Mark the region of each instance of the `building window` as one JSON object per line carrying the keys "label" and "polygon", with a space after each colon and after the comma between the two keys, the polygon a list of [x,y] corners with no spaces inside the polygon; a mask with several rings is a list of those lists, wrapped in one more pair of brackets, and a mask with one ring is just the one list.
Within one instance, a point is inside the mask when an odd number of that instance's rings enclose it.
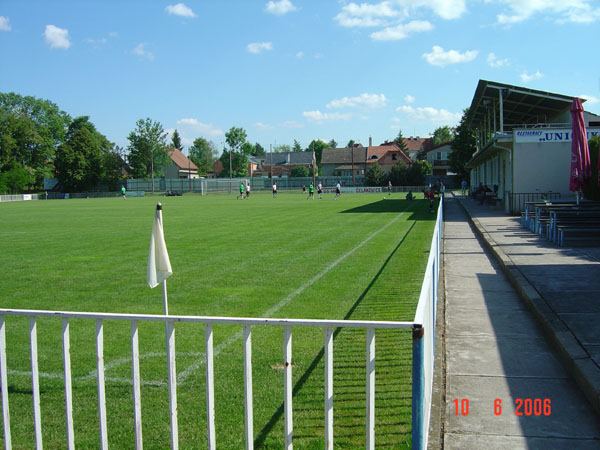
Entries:
{"label": "building window", "polygon": [[397,155],[396,154],[392,154],[392,160],[397,160]]}
{"label": "building window", "polygon": [[442,160],[442,152],[439,152],[438,150],[436,158],[438,160]]}

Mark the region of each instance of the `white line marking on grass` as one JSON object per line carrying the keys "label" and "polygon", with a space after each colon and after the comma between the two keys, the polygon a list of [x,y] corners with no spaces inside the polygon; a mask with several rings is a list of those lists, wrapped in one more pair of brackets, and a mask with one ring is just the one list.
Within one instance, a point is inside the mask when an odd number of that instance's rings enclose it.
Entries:
{"label": "white line marking on grass", "polygon": [[[271,317],[309,288],[342,262],[363,247],[375,237],[395,223],[403,216],[401,211],[396,217],[389,222],[370,234],[362,241],[354,247],[330,263],[322,270],[297,288],[276,304],[264,312],[260,317]],[[192,374],[204,364],[203,352],[186,352],[177,354],[177,356],[189,356],[198,357],[197,361],[178,374],[177,379],[178,384],[184,384]],[[214,358],[235,342],[242,339],[243,329],[231,335],[214,348]],[[131,356],[114,359],[105,365],[105,372],[130,363]],[[76,382],[96,381],[96,369],[86,375],[72,378]],[[165,387],[167,382],[160,380],[142,380],[141,384],[146,386]],[[62,372],[51,373],[47,372],[39,372],[40,377],[48,379],[64,379]],[[131,378],[121,377],[105,377],[106,381],[118,383],[132,384]],[[140,355],[140,360],[150,358],[165,357],[165,352],[149,352]],[[14,376],[31,376],[31,371],[9,370],[8,374]]]}
{"label": "white line marking on grass", "polygon": [[[401,212],[392,220],[366,237],[364,240],[329,264],[320,272],[311,278],[289,294],[278,303],[270,308],[261,315],[261,317],[270,317],[289,304],[291,301],[313,285],[342,262],[373,239],[373,238],[399,220],[403,213]],[[214,357],[218,356],[220,352],[224,350],[236,341],[241,339],[243,335],[243,330],[240,330],[226,339],[214,349]],[[199,360],[178,374],[177,380],[178,384],[184,383],[191,375],[196,370],[204,364],[204,359]]]}

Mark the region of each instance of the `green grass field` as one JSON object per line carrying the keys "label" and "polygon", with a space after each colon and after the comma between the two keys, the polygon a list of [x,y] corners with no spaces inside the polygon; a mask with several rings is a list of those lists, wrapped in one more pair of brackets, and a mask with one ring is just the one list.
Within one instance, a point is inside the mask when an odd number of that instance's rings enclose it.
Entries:
{"label": "green grass field", "polygon": [[[149,289],[145,283],[147,255],[155,202],[163,202],[165,235],[174,274],[168,281],[170,314],[368,320],[413,320],[435,220],[424,199],[407,203],[402,193],[383,200],[383,194],[348,194],[335,201],[331,195],[308,202],[300,193],[280,193],[278,198],[254,192],[248,201],[227,195],[25,202],[0,205],[0,266],[4,271],[0,288],[1,307],[15,308],[162,314],[161,288]],[[411,336],[409,331],[376,332],[376,440],[378,448],[410,448],[411,394]],[[365,332],[344,330],[336,334],[334,344],[334,437],[338,447],[357,448],[364,447],[365,413]],[[294,442],[297,448],[323,448],[323,334],[319,329],[293,328]],[[283,413],[282,328],[253,327],[254,426],[256,447],[281,448],[283,440]],[[204,327],[179,323],[176,328],[180,448],[205,448]],[[241,327],[215,326],[215,388],[217,447],[243,449],[243,356],[241,339],[231,339]],[[133,448],[133,422],[129,322],[107,322],[104,327],[109,443],[113,448]],[[140,324],[143,430],[145,448],[168,448],[169,424],[163,324]],[[71,347],[76,445],[81,448],[96,448],[99,442],[96,402],[94,321],[71,322]],[[38,320],[38,331],[43,435],[46,448],[65,448],[64,396],[60,320]],[[34,447],[27,319],[7,317],[8,384],[14,449]]]}

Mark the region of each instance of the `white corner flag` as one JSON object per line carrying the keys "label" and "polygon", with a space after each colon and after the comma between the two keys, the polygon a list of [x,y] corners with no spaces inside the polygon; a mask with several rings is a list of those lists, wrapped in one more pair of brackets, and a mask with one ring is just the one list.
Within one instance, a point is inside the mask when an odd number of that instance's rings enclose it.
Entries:
{"label": "white corner flag", "polygon": [[173,274],[164,237],[162,218],[162,206],[159,202],[156,207],[156,212],[152,230],[148,260],[147,275],[147,282],[150,288],[154,288],[167,279],[167,278]]}

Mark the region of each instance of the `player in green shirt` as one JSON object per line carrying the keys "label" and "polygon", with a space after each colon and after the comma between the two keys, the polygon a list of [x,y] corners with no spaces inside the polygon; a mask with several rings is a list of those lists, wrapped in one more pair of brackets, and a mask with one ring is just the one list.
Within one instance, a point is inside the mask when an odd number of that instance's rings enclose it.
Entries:
{"label": "player in green shirt", "polygon": [[309,196],[306,198],[309,199],[311,198],[314,199],[314,187],[312,183],[309,186]]}
{"label": "player in green shirt", "polygon": [[240,182],[239,189],[239,196],[236,198],[241,199],[239,198],[244,199],[245,187],[243,183],[244,182]]}
{"label": "player in green shirt", "polygon": [[123,199],[126,199],[126,189],[124,185],[122,185],[121,190],[121,192]]}

